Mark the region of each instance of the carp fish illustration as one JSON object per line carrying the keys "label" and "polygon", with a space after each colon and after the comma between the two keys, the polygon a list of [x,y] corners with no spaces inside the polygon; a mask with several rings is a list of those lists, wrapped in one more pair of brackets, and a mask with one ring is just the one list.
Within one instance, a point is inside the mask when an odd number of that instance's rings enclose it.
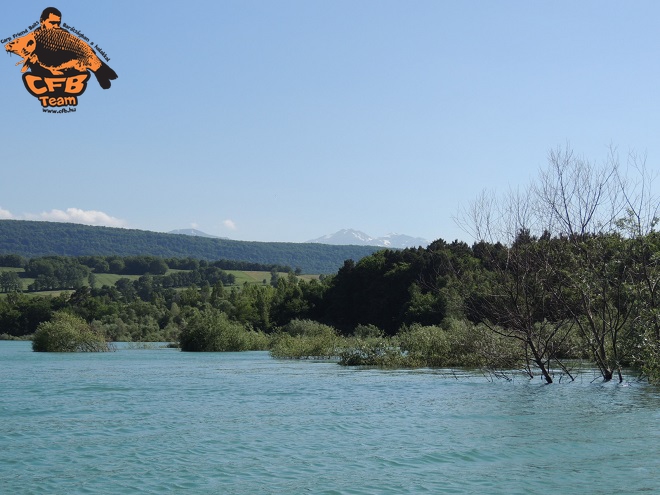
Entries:
{"label": "carp fish illustration", "polygon": [[51,29],[37,28],[36,30],[16,39],[5,45],[5,50],[23,58],[16,65],[24,64],[20,72],[32,71],[42,69],[53,75],[62,75],[68,72],[84,72],[91,70],[102,88],[108,90],[111,86],[111,80],[117,79],[117,73],[98,57],[93,49],[84,41],[61,28]]}

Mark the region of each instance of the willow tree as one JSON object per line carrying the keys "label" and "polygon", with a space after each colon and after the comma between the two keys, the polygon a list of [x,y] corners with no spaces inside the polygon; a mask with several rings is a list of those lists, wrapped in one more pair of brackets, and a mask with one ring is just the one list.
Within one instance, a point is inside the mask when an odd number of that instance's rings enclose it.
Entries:
{"label": "willow tree", "polygon": [[[654,298],[656,288],[653,262],[648,262],[636,270],[634,260],[625,250],[626,240],[620,233],[621,218],[627,218],[639,230],[654,224],[657,201],[649,191],[649,182],[634,155],[630,155],[629,167],[636,175],[622,171],[616,150],[612,149],[603,164],[597,164],[577,155],[569,148],[549,151],[547,167],[540,171],[539,179],[520,191],[515,191],[502,198],[484,193],[459,217],[459,223],[479,241],[503,244],[507,261],[495,267],[495,284],[489,289],[492,311],[501,315],[500,321],[511,337],[525,340],[531,350],[529,341],[543,338],[540,332],[518,322],[536,322],[551,321],[555,328],[576,328],[584,345],[606,381],[616,375],[623,381],[621,367],[631,359],[629,343],[633,322],[638,320],[640,298],[634,298],[634,290],[640,290],[639,280],[646,277],[648,289],[643,289],[651,306],[657,302]],[[534,251],[520,250],[521,244],[515,238],[522,232],[533,241]],[[551,349],[542,350],[532,357],[535,364],[552,358]],[[637,183],[629,179],[630,175],[641,178]],[[650,317],[658,314],[653,311],[648,311]]]}
{"label": "willow tree", "polygon": [[621,228],[626,226],[633,238],[641,238],[654,227],[657,216],[657,200],[650,192],[651,179],[644,166],[634,154],[629,155],[627,171],[621,166],[616,150],[612,149],[604,163],[598,165],[574,154],[571,150],[559,150],[550,151],[548,165],[535,189],[540,211],[548,229],[566,241],[562,261],[557,264],[558,282],[555,288],[556,299],[572,317],[603,378],[608,381],[616,375],[623,382],[622,366],[632,360],[632,348],[628,344],[633,336],[634,322],[640,313],[641,292],[647,292],[640,283],[652,267],[651,263],[640,265],[628,248],[630,241]]}
{"label": "willow tree", "polygon": [[635,172],[633,180],[621,181],[621,187],[624,204],[625,214],[616,221],[617,230],[627,239],[627,249],[631,262],[630,267],[632,282],[633,296],[637,302],[637,312],[631,324],[637,337],[636,347],[633,351],[633,362],[646,373],[651,381],[660,383],[660,234],[656,229],[660,220],[660,201],[654,190],[653,184],[658,173],[651,173],[646,164],[646,157],[632,154],[629,157],[630,168]]}
{"label": "willow tree", "polygon": [[524,367],[529,376],[534,377],[537,368],[547,384],[554,381],[551,367],[554,362],[572,378],[570,372],[559,359],[559,351],[570,330],[565,319],[559,316],[552,304],[551,282],[555,278],[551,262],[549,239],[544,235],[539,238],[530,234],[535,222],[533,199],[529,190],[512,191],[502,199],[485,193],[472,203],[463,221],[479,242],[475,245],[475,254],[482,262],[481,278],[465,299],[468,313],[495,333],[521,343],[525,360]]}

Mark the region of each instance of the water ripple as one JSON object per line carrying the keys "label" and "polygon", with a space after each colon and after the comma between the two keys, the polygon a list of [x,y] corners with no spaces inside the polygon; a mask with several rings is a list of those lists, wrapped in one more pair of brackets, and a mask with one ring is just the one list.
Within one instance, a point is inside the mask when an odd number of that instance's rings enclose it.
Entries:
{"label": "water ripple", "polygon": [[659,389],[638,383],[625,387],[586,381],[547,387],[526,381],[490,382],[478,375],[431,370],[393,371],[342,368],[332,363],[274,361],[265,353],[221,354],[186,354],[173,350],[132,350],[103,355],[55,355],[31,353],[27,343],[1,342],[0,404],[0,494],[159,494],[163,493],[228,494],[399,494],[403,493],[462,494],[472,493],[509,494],[561,493],[566,494],[660,492]]}

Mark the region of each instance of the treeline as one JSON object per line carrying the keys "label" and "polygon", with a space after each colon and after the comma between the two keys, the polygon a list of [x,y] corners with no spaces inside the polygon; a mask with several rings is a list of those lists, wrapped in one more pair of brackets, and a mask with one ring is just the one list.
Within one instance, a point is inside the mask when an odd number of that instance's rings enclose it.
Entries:
{"label": "treeline", "polygon": [[[131,256],[127,257],[109,256],[84,256],[72,258],[60,256],[48,256],[26,260],[18,255],[0,255],[0,267],[23,268],[23,276],[35,280],[26,287],[28,291],[38,291],[77,289],[87,284],[95,286],[95,274],[138,275],[152,275],[164,287],[183,287],[205,283],[212,285],[219,281],[227,285],[235,284],[235,276],[224,270],[246,270],[280,272],[288,272],[293,271],[291,267],[271,264],[266,265],[262,264],[229,260],[219,260],[211,262],[189,258],[171,258],[165,259],[152,256]],[[0,273],[0,292],[10,292],[23,289],[19,273],[11,271]],[[170,270],[178,270],[170,273],[166,273]]]}
{"label": "treeline", "polygon": [[[643,166],[636,167],[642,179],[632,184],[622,176],[615,159],[600,168],[567,152],[552,152],[548,170],[527,189],[500,197],[484,194],[465,209],[461,222],[477,239],[474,243],[435,241],[426,248],[378,251],[357,261],[348,259],[334,275],[311,281],[300,280],[292,271],[286,277],[272,276],[270,284],[227,288],[221,280],[174,291],[154,275],[143,275],[136,281],[119,280],[113,287],[84,288],[53,298],[31,298],[15,292],[0,300],[0,330],[17,336],[30,333],[57,311],[73,312],[114,340],[184,340],[192,349],[204,350],[191,339],[191,333],[213,342],[212,349],[226,348],[215,337],[214,326],[237,328],[273,336],[271,343],[276,356],[327,357],[338,352],[347,364],[381,364],[387,361],[407,365],[438,366],[516,366],[551,383],[557,374],[574,377],[570,359],[589,360],[606,380],[623,380],[623,370],[631,367],[660,382],[660,234],[656,231],[658,207]],[[291,323],[302,321],[312,329],[308,335]],[[335,343],[339,336],[354,339],[348,347]]]}
{"label": "treeline", "polygon": [[360,259],[380,249],[370,246],[337,246],[309,243],[285,243],[240,241],[154,232],[131,229],[114,228],[65,223],[15,220],[0,220],[0,255],[18,255],[25,258],[34,258],[52,255],[71,257],[88,256],[152,256],[162,258],[191,258],[209,261],[223,259],[244,263],[289,266],[309,274],[330,274],[336,272],[345,259]]}

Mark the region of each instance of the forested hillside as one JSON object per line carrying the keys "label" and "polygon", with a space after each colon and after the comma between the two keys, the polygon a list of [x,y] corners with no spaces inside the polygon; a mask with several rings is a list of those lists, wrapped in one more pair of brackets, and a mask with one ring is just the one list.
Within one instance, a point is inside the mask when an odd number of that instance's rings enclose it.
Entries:
{"label": "forested hillside", "polygon": [[378,250],[376,246],[337,246],[317,244],[236,241],[224,239],[215,239],[128,229],[89,226],[77,224],[48,222],[11,220],[0,220],[0,254],[15,254],[28,258],[53,255],[64,256],[85,256],[104,255],[131,256],[148,255],[169,258],[193,258],[203,260],[233,260],[290,266],[305,273],[328,274],[336,272],[347,259],[358,260]]}

